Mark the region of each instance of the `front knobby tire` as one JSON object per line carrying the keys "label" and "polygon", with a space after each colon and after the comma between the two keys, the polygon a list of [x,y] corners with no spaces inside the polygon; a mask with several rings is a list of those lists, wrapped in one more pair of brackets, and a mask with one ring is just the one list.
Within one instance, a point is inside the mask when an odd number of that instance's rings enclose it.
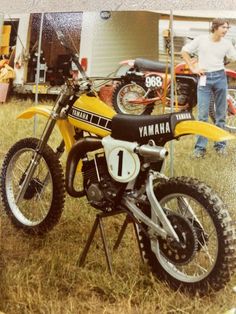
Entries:
{"label": "front knobby tire", "polygon": [[[185,262],[178,264],[178,256],[173,258],[173,244],[168,251],[168,246],[162,245],[163,250],[167,248],[165,252],[160,250],[160,244],[162,240],[151,240],[140,229],[140,239],[143,255],[150,266],[152,271],[158,279],[166,281],[173,289],[177,289],[194,294],[198,293],[203,295],[213,290],[216,291],[224,287],[229,280],[235,266],[235,243],[236,245],[235,232],[231,219],[227,210],[222,201],[212,189],[203,183],[197,180],[183,177],[178,177],[171,179],[165,183],[160,184],[155,187],[155,194],[162,207],[171,212],[177,212],[189,222],[191,222],[196,238],[195,247],[191,248],[191,258],[189,255],[189,260],[185,259]],[[203,227],[203,230],[195,220],[190,219],[188,211],[180,206],[181,201],[186,199],[188,205],[193,209]],[[150,208],[145,211],[150,217]],[[158,248],[155,254],[152,248],[154,247]],[[182,227],[180,222],[180,229]],[[176,264],[174,261],[176,257]]]}
{"label": "front knobby tire", "polygon": [[31,234],[44,234],[53,228],[58,222],[61,216],[64,207],[65,189],[63,171],[60,163],[53,150],[47,144],[41,155],[41,158],[23,198],[20,202],[15,201],[19,192],[19,188],[24,179],[26,171],[29,165],[31,159],[38,145],[39,140],[35,138],[26,138],[19,141],[12,146],[5,157],[2,168],[1,179],[1,195],[4,208],[7,214],[16,228],[21,229],[25,232]]}
{"label": "front knobby tire", "polygon": [[[123,81],[125,82],[118,83],[115,88],[112,95],[112,102],[114,109],[117,113],[126,114],[133,114],[138,115],[147,114],[151,114],[152,111],[154,107],[154,103],[148,104],[135,104],[128,102],[131,100],[137,99],[138,98],[142,98],[146,94],[148,90],[144,83],[145,82]],[[148,97],[151,98],[153,97],[153,93],[152,91]]]}

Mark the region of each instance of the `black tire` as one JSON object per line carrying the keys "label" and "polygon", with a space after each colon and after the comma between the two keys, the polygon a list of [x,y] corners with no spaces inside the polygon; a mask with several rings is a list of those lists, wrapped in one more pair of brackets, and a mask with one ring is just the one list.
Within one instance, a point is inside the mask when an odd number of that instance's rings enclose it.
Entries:
{"label": "black tire", "polygon": [[[147,114],[151,114],[152,111],[154,106],[154,103],[148,104],[133,104],[128,102],[129,100],[133,100],[141,97],[145,95],[148,90],[144,83],[144,82],[125,81],[125,82],[118,83],[115,88],[112,95],[112,102],[114,109],[117,113],[128,114],[134,114],[138,115]],[[153,92],[150,92],[148,97],[151,98],[153,97]]]}
{"label": "black tire", "polygon": [[34,138],[26,138],[19,141],[12,146],[8,152],[4,160],[1,173],[1,193],[4,209],[14,225],[19,229],[23,229],[24,232],[31,234],[44,234],[53,228],[58,222],[61,216],[64,207],[65,189],[63,172],[60,163],[53,150],[47,144],[42,154],[38,165],[22,200],[17,205],[16,198],[19,189],[19,185],[23,182],[26,170],[38,144],[38,139]]}
{"label": "black tire", "polygon": [[[152,241],[157,249],[156,254],[152,249],[150,240],[143,231],[140,231],[140,242],[144,257],[147,261],[151,268],[153,273],[161,280],[166,281],[173,289],[177,289],[194,294],[198,293],[201,295],[205,294],[212,289],[216,291],[222,288],[229,280],[235,266],[235,238],[235,234],[229,214],[222,201],[212,189],[203,183],[197,180],[183,177],[171,178],[167,183],[161,183],[155,187],[155,194],[162,207],[170,211],[172,217],[180,221],[180,225],[177,229],[181,230],[185,224],[188,230],[192,230],[190,238],[186,232],[189,244],[186,239],[187,245],[193,245],[186,248],[185,255],[180,257],[173,254],[173,241],[171,244],[161,239]],[[186,210],[186,203],[192,207],[196,201],[195,215],[200,220],[193,219]],[[201,221],[199,206],[203,208],[204,216]],[[212,259],[209,250],[215,251],[214,261]],[[186,212],[181,214],[176,212],[178,207]],[[150,208],[145,210],[150,217]],[[190,200],[188,203],[182,202],[188,198]],[[172,204],[175,197],[177,204]],[[166,202],[172,198],[171,204]],[[172,226],[176,227],[174,224],[172,218]],[[214,235],[216,244],[213,241]],[[192,270],[193,274],[189,275]],[[175,211],[176,215],[172,215]],[[207,266],[209,262],[209,270]]]}
{"label": "black tire", "polygon": [[[229,106],[227,107],[226,120],[225,129],[229,131],[229,132],[236,133],[236,114],[232,112],[232,110]],[[215,118],[215,107],[214,96],[212,95],[210,102],[209,113],[210,117],[215,124],[216,119]],[[228,96],[229,94],[232,98],[233,107],[236,111],[236,86],[229,86],[228,89]]]}

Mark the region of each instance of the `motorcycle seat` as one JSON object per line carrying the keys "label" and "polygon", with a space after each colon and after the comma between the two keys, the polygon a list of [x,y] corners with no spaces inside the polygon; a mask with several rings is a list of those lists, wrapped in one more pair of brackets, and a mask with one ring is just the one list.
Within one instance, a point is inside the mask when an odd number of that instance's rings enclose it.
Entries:
{"label": "motorcycle seat", "polygon": [[113,117],[112,122],[111,135],[114,139],[132,142],[136,142],[140,144],[146,143],[151,139],[155,141],[156,145],[164,145],[168,141],[174,139],[174,132],[176,124],[181,121],[188,120],[194,120],[193,115],[189,112],[180,112],[176,113],[172,113],[160,115],[132,115],[118,114]]}
{"label": "motorcycle seat", "polygon": [[158,61],[154,61],[142,58],[137,58],[134,63],[134,67],[140,70],[141,71],[150,71],[164,73],[166,72],[166,66],[169,74],[171,70],[171,66],[166,64],[165,62]]}

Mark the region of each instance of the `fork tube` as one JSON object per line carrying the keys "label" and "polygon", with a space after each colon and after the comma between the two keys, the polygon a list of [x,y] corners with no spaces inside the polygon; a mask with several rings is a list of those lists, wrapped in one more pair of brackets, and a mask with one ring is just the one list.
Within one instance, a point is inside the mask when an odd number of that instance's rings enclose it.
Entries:
{"label": "fork tube", "polygon": [[16,198],[16,204],[18,204],[22,199],[24,195],[33,176],[37,166],[41,158],[41,155],[48,141],[54,127],[56,123],[64,103],[65,103],[66,97],[68,97],[67,91],[66,87],[59,96],[49,119],[48,120],[41,137],[38,146],[35,151],[32,158],[28,169],[24,180],[20,188],[20,190]]}
{"label": "fork tube", "polygon": [[[63,139],[60,144],[57,148],[56,155],[58,158],[58,160],[61,156],[63,154],[65,145],[64,140]],[[42,194],[49,180],[50,176],[50,175],[49,171],[48,171],[46,176],[42,183],[42,188],[40,192],[37,197],[37,200],[40,195],[41,194]]]}
{"label": "fork tube", "polygon": [[34,173],[38,164],[40,160],[41,156],[36,152],[31,160],[31,161],[30,165],[26,174],[26,176],[20,188],[20,190],[16,198],[16,204],[18,204],[22,199],[25,194],[26,191]]}
{"label": "fork tube", "polygon": [[65,103],[65,101],[68,96],[66,93],[66,90],[60,94],[52,112],[50,117],[49,118],[41,136],[39,144],[37,148],[37,152],[41,153],[44,149],[54,128],[60,113],[64,103]]}

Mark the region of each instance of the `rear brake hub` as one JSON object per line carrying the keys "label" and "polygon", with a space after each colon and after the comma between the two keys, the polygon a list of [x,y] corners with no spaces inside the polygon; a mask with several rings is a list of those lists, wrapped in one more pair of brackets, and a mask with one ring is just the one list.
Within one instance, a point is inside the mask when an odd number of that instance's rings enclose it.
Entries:
{"label": "rear brake hub", "polygon": [[198,240],[197,235],[195,229],[191,224],[188,219],[179,214],[170,212],[166,215],[171,223],[171,224],[179,238],[180,242],[175,241],[171,238],[165,239],[159,238],[159,245],[162,255],[168,260],[173,263],[177,265],[184,265],[190,262],[193,258],[198,248]]}

